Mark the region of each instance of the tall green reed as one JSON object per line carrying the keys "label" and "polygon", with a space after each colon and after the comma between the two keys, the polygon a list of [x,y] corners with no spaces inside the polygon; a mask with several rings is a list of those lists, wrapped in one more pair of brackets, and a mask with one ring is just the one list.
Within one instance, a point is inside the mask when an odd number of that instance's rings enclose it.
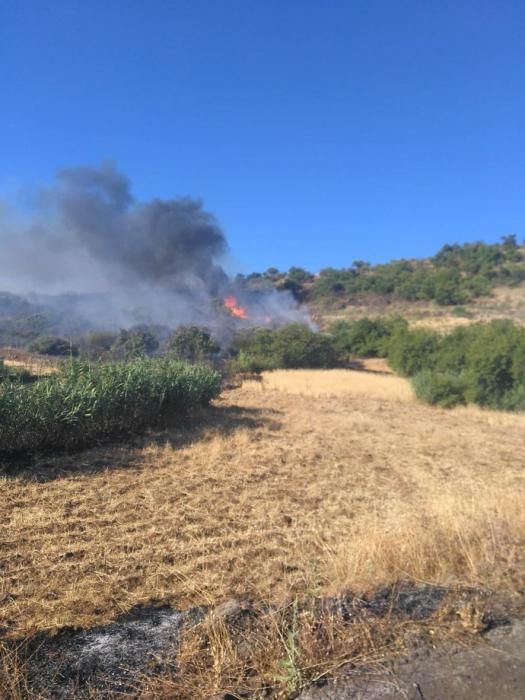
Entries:
{"label": "tall green reed", "polygon": [[143,359],[102,364],[94,364],[72,361],[55,374],[28,385],[6,381],[0,384],[0,454],[13,454],[87,446],[114,436],[141,432],[147,428],[164,424],[174,417],[185,413],[193,408],[207,404],[219,392],[221,380],[219,373],[205,366],[191,366],[172,359]]}

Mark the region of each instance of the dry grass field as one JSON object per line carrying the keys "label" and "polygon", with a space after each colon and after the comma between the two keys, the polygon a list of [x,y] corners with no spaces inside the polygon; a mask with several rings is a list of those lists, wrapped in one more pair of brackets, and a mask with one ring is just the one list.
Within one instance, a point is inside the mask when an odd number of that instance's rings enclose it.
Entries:
{"label": "dry grass field", "polygon": [[401,316],[407,320],[411,327],[427,328],[434,331],[445,333],[449,332],[460,326],[476,322],[488,322],[498,319],[510,319],[518,325],[525,325],[525,284],[515,287],[503,287],[493,289],[490,295],[475,299],[463,307],[463,315],[454,315],[452,307],[441,306],[429,301],[412,301],[394,300],[387,302],[383,297],[373,298],[364,298],[360,301],[340,309],[324,309],[320,307],[314,311],[315,319],[323,329],[327,329],[334,321],[353,321],[363,318]]}
{"label": "dry grass field", "polygon": [[43,376],[55,373],[63,360],[60,358],[46,357],[17,348],[0,347],[0,359],[7,367],[22,368],[27,370],[37,376]]}
{"label": "dry grass field", "polygon": [[262,391],[275,390],[297,395],[321,398],[325,397],[348,396],[390,400],[406,402],[415,400],[410,384],[403,378],[393,375],[383,376],[380,369],[371,369],[385,366],[383,360],[375,361],[369,359],[366,363],[369,372],[342,369],[320,370],[279,370],[263,373],[261,381],[247,381],[242,385],[246,388],[258,389]]}
{"label": "dry grass field", "polygon": [[[447,411],[416,404],[402,379],[349,372],[278,372],[264,378],[262,387],[246,386],[226,393],[204,416],[202,425],[151,436],[135,447],[98,448],[75,456],[40,460],[31,472],[9,472],[0,483],[2,574],[0,594],[0,617],[10,636],[69,625],[94,625],[144,600],[165,599],[184,606],[218,601],[234,594],[282,600],[292,593],[363,588],[404,575],[424,580],[487,583],[512,588],[521,585],[519,564],[525,533],[525,513],[522,506],[525,416],[466,409]],[[327,395],[322,395],[323,376]]]}
{"label": "dry grass field", "polygon": [[405,380],[392,376],[336,370],[275,372],[228,392],[200,417],[200,422],[166,432],[151,434],[132,445],[98,448],[75,455],[39,459],[29,470],[12,464],[0,479],[1,558],[0,623],[4,637],[18,640],[40,631],[54,631],[66,626],[87,627],[107,621],[140,602],[163,601],[180,608],[221,602],[232,597],[280,603],[304,597],[368,591],[381,584],[398,580],[488,587],[517,598],[525,585],[524,416],[465,408],[447,411],[416,403]]}

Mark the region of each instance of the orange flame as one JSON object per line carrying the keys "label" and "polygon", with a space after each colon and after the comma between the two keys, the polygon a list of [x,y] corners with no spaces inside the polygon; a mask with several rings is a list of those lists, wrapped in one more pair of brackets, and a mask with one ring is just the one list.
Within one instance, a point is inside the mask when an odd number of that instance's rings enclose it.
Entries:
{"label": "orange flame", "polygon": [[224,301],[224,305],[229,311],[231,315],[237,318],[242,319],[247,319],[248,315],[247,310],[243,307],[239,305],[237,299],[232,295],[225,297]]}

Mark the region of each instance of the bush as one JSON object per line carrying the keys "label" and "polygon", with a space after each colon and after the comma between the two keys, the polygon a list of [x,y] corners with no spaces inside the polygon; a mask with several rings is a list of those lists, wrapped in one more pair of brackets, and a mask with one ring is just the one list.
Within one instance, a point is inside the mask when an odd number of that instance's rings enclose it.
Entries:
{"label": "bush", "polygon": [[56,356],[76,356],[78,353],[78,348],[69,341],[61,337],[49,335],[41,335],[28,346],[30,351],[45,355]]}
{"label": "bush", "polygon": [[220,347],[218,344],[207,331],[197,326],[181,326],[176,331],[168,340],[168,353],[179,358],[193,363],[206,361],[211,359],[220,352]]}
{"label": "bush", "polygon": [[252,329],[237,335],[233,342],[234,359],[230,363],[230,371],[245,372],[258,371],[281,368],[324,368],[337,366],[339,362],[339,356],[330,337],[313,331],[309,328],[301,324],[291,324],[282,328],[274,330],[264,329]]}
{"label": "bush", "polygon": [[278,368],[278,362],[275,360],[268,356],[250,354],[242,350],[236,356],[228,361],[227,368],[229,374],[247,373],[248,374],[271,370]]}
{"label": "bush", "polygon": [[116,359],[121,359],[128,360],[147,357],[152,355],[159,348],[159,343],[156,337],[149,330],[138,327],[127,330],[122,328],[111,347],[111,355]]}
{"label": "bush", "polygon": [[[525,279],[525,268],[522,255],[517,245],[509,242],[511,237],[501,243],[490,245],[478,242],[462,245],[445,245],[434,257],[427,260],[396,260],[387,264],[373,265],[356,260],[351,267],[339,269],[323,268],[317,276],[299,268],[291,268],[287,274],[265,274],[264,279],[279,288],[289,289],[296,299],[303,301],[316,301],[328,304],[349,302],[352,298],[372,295],[391,296],[413,301],[420,300],[432,300],[441,305],[452,305],[463,304],[475,297],[487,294],[495,285],[514,285]],[[260,283],[261,274],[253,274],[237,281],[249,287]]]}
{"label": "bush", "polygon": [[432,332],[424,330],[409,331],[405,329],[399,329],[390,339],[388,347],[388,359],[393,370],[404,376],[412,376],[425,369],[433,368],[436,360],[435,356],[439,346],[439,336]]}
{"label": "bush", "polygon": [[115,344],[119,334],[111,331],[97,331],[88,334],[82,338],[79,342],[81,354],[86,357],[93,360],[98,360],[102,358],[108,357],[112,347]]}
{"label": "bush", "polygon": [[279,365],[285,368],[327,368],[336,366],[338,362],[338,356],[333,344],[332,339],[327,336],[312,331],[306,326],[299,324],[291,324],[275,332],[274,349],[276,356],[280,360]]}
{"label": "bush", "polygon": [[516,386],[501,399],[501,408],[512,411],[525,411],[525,384],[521,384]]}
{"label": "bush", "polygon": [[412,385],[417,398],[433,405],[438,405],[445,408],[449,408],[458,405],[463,405],[467,403],[466,394],[468,383],[463,375],[450,372],[441,373],[430,370],[424,370],[416,374],[412,379]]}
{"label": "bush", "polygon": [[509,321],[495,321],[487,324],[480,323],[460,328],[443,337],[419,331],[408,332],[392,339],[389,357],[393,368],[400,373],[410,376],[415,375],[414,386],[417,395],[424,400],[441,405],[454,405],[458,403],[471,402],[481,406],[517,410],[525,409],[525,329],[515,326]]}
{"label": "bush", "polygon": [[393,333],[408,328],[407,322],[400,318],[388,319],[374,319],[364,318],[354,322],[340,321],[332,325],[330,329],[335,349],[343,356],[366,357],[385,357],[388,353],[388,346],[389,340]]}
{"label": "bush", "polygon": [[165,424],[175,416],[182,414],[195,407],[207,404],[220,390],[221,376],[207,367],[193,366],[164,358],[90,365],[76,362],[57,373],[29,385],[6,382],[0,382],[0,454],[26,453],[52,449],[76,448],[93,444],[110,437],[139,432],[149,427]]}

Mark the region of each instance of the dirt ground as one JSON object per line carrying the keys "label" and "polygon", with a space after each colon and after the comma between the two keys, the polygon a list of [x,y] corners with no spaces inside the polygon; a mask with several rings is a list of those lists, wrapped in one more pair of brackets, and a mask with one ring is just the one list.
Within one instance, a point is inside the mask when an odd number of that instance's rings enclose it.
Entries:
{"label": "dirt ground", "polygon": [[310,687],[299,695],[299,700],[494,700],[522,700],[525,696],[525,623],[516,621],[512,626],[499,628],[487,634],[481,642],[470,648],[451,643],[440,645],[437,649],[429,646],[415,650],[391,663],[384,663],[373,668],[348,673],[335,681],[330,681],[323,685]]}

